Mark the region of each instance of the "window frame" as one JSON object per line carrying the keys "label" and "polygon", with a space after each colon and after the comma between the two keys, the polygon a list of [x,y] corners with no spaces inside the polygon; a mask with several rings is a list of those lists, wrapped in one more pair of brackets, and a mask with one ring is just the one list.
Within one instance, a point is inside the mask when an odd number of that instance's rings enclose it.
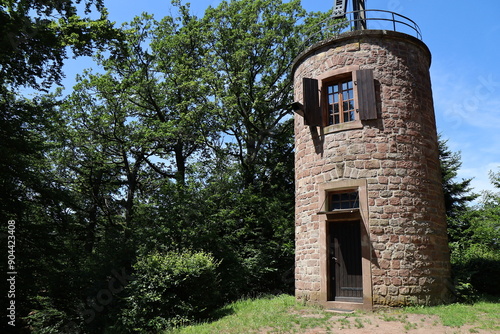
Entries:
{"label": "window frame", "polygon": [[[352,65],[341,68],[328,71],[319,76],[315,79],[303,77],[303,108],[304,124],[311,126],[322,127],[324,134],[346,130],[363,128],[363,121],[378,119],[378,109],[375,88],[373,69],[360,70],[359,65]],[[328,124],[328,100],[326,88],[328,84],[344,80],[347,78],[352,78],[353,86],[355,120],[331,125]]]}
{"label": "window frame", "polygon": [[[322,104],[321,102],[324,124],[325,127],[348,123],[359,120],[359,110],[357,102],[356,86],[353,77],[352,72],[330,78],[322,81],[322,89],[321,94]],[[340,86],[349,81],[353,86],[346,91],[352,91],[352,99],[348,99],[347,101],[353,100],[353,109],[344,110],[343,105],[344,101],[343,96],[344,91],[341,87],[338,92],[333,94],[339,96],[338,104],[339,106],[338,110],[339,122],[335,124],[335,111],[333,114],[334,121],[330,124],[330,117],[329,106],[332,105],[329,101],[330,93],[327,89],[335,85]],[[353,112],[354,118],[353,120],[345,120],[345,112]]]}
{"label": "window frame", "polygon": [[[344,219],[347,217],[357,217],[359,215],[362,205],[361,201],[364,200],[360,191],[359,187],[342,187],[344,188],[327,189],[323,189],[320,196],[322,201],[317,214],[321,214],[334,215],[340,217]],[[349,202],[353,203],[357,203],[357,206],[355,207],[342,208],[342,204],[340,208],[334,208],[332,204],[332,196],[339,195],[349,195],[354,193],[356,194],[355,201],[343,201],[339,202],[340,204]],[[355,214],[354,216],[351,214]]]}
{"label": "window frame", "polygon": [[[358,189],[355,188],[351,189],[337,190],[331,191],[327,191],[326,196],[326,212],[335,212],[343,210],[348,211],[352,211],[359,210],[360,206],[360,202],[359,193]],[[338,208],[334,208],[333,201],[332,197],[341,195],[340,197],[337,203],[341,206]],[[353,206],[349,205],[349,207],[343,207],[345,203],[353,204],[357,204],[357,206]],[[343,200],[342,195],[346,195],[349,197]],[[355,194],[355,198],[353,200],[350,196]]]}

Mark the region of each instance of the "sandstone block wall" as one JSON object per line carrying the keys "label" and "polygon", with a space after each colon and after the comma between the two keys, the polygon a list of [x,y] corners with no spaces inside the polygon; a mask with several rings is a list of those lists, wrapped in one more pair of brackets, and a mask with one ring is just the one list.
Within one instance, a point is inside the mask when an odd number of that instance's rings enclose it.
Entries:
{"label": "sandstone block wall", "polygon": [[349,33],[312,47],[297,59],[294,68],[294,81],[295,101],[302,101],[302,77],[317,78],[330,71],[347,67],[373,70],[377,97],[378,119],[363,121],[362,127],[325,133],[324,129],[304,125],[304,117],[295,115],[296,224],[296,297],[318,302],[326,302],[324,270],[325,235],[321,231],[328,218],[320,213],[320,185],[339,180],[367,180],[366,194],[368,205],[365,222],[368,231],[370,272],[363,272],[363,276],[371,280],[373,305],[435,304],[445,301],[449,292],[449,253],[447,244],[446,223],[438,156],[436,127],[429,70],[431,57],[427,47],[420,41],[402,33],[370,30]]}

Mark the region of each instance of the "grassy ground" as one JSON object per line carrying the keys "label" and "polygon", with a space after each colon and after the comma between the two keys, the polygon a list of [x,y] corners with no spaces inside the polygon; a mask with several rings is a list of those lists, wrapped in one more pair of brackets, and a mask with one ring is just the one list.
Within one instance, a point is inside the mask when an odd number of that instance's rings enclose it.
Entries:
{"label": "grassy ground", "polygon": [[487,330],[496,330],[500,332],[500,297],[485,297],[481,300],[473,305],[461,304],[455,304],[432,307],[412,307],[405,310],[406,313],[410,313],[426,315],[435,315],[439,316],[444,326],[459,327],[469,324],[476,324],[479,328]]}
{"label": "grassy ground", "polygon": [[351,314],[339,314],[327,312],[318,307],[302,305],[296,302],[293,296],[282,295],[275,297],[267,297],[251,300],[242,300],[227,306],[220,310],[220,318],[213,322],[190,326],[168,332],[168,334],[206,334],[279,333],[413,333],[500,333],[500,299],[485,299],[474,305],[455,304],[451,305],[434,307],[415,307],[403,309],[393,309],[371,313],[358,312]]}

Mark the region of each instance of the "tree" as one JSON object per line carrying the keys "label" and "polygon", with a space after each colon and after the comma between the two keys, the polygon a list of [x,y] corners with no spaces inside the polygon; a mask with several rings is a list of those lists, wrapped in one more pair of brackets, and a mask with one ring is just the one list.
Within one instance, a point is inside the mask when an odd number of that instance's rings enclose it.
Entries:
{"label": "tree", "polygon": [[[5,1],[0,1],[0,23],[2,48],[0,52],[0,148],[2,155],[0,162],[0,181],[2,185],[0,212],[4,232],[7,220],[14,220],[16,224],[16,243],[23,246],[16,249],[16,268],[24,268],[17,280],[18,294],[16,300],[18,319],[17,326],[21,327],[22,317],[34,309],[37,297],[46,298],[41,293],[58,291],[51,288],[62,282],[60,269],[68,264],[68,244],[54,233],[65,226],[67,219],[63,204],[68,198],[68,193],[61,184],[54,183],[53,167],[46,155],[55,147],[51,135],[57,123],[56,102],[53,96],[40,96],[30,99],[23,97],[20,91],[21,87],[45,91],[59,82],[63,75],[61,68],[70,48],[75,56],[91,53],[92,48],[104,45],[107,38],[113,38],[117,36],[106,16],[100,0],[85,1],[87,15],[94,4],[102,15],[97,21],[79,17],[77,8],[80,1]],[[70,297],[72,290],[68,287],[66,298]]]}
{"label": "tree", "polygon": [[[150,244],[163,250],[173,250],[188,237],[183,226],[176,221],[178,212],[189,211],[187,201],[174,206],[174,201],[185,198],[191,161],[205,154],[203,142],[211,136],[210,104],[196,75],[201,69],[197,53],[196,22],[185,10],[179,26],[173,17],[166,17],[160,22],[153,20],[151,16],[144,15],[123,28],[124,39],[112,44],[110,57],[98,53],[97,60],[107,72],[102,74],[87,72],[80,76],[73,92],[58,109],[63,116],[57,141],[61,147],[51,155],[58,172],[59,179],[74,196],[69,204],[74,225],[73,236],[77,235],[84,251],[81,256],[86,265],[79,274],[89,279],[75,289],[79,295],[76,299],[85,303],[86,291],[97,290],[89,295],[98,293],[99,281],[104,281],[110,267],[121,266],[131,270],[131,264],[150,252],[143,245]],[[102,330],[107,321],[114,323],[113,313],[101,312],[86,328],[91,331]],[[77,302],[64,307],[73,318],[78,318]],[[121,307],[120,300],[115,299],[112,305],[115,310]],[[159,207],[165,207],[166,217],[159,215]],[[85,328],[80,318],[79,327]]]}
{"label": "tree", "polygon": [[[16,198],[16,192],[24,192],[37,172],[26,167],[43,158],[44,130],[52,116],[54,101],[49,102],[47,98],[28,99],[20,97],[19,86],[37,89],[48,89],[53,83],[59,83],[62,76],[61,68],[67,55],[67,47],[70,46],[75,55],[89,55],[93,47],[102,46],[107,38],[114,38],[118,35],[106,17],[106,13],[103,9],[101,0],[90,0],[85,2],[87,14],[93,4],[102,12],[101,18],[95,21],[78,17],[76,3],[69,1],[58,1],[49,3],[45,1],[4,1],[0,1],[0,23],[2,48],[0,52],[0,108],[2,120],[2,130],[0,140],[4,161],[2,180],[13,193],[3,192],[2,203],[8,203]],[[4,207],[0,213],[1,217],[19,218],[19,204]]]}
{"label": "tree", "polygon": [[24,86],[47,89],[54,83],[59,83],[62,76],[61,69],[64,61],[67,57],[67,51],[66,47],[70,47],[75,56],[86,55],[91,55],[94,48],[103,45],[108,38],[116,37],[116,33],[111,24],[107,19],[102,0],[85,0],[85,14],[89,14],[93,5],[102,13],[101,17],[97,20],[92,20],[78,16],[77,4],[81,4],[82,0],[73,1],[61,0],[49,2],[38,0],[31,1],[23,0],[12,1],[2,0],[0,4],[0,29],[2,33],[0,39],[2,47],[0,54],[0,86]]}
{"label": "tree", "polygon": [[469,226],[469,220],[464,218],[470,209],[468,204],[479,196],[472,192],[470,184],[473,179],[463,179],[457,182],[458,171],[462,164],[461,157],[459,152],[451,152],[448,148],[446,140],[439,138],[438,144],[442,179],[442,183],[448,226],[448,236],[450,242],[455,242],[461,240],[465,231]]}
{"label": "tree", "polygon": [[145,139],[155,143],[155,152],[144,158],[150,167],[162,176],[173,179],[181,187],[185,185],[190,159],[198,154],[203,154],[206,142],[217,136],[211,115],[213,108],[204,78],[208,75],[203,63],[205,59],[204,37],[200,21],[188,12],[188,7],[179,5],[180,15],[177,19],[168,16],[157,22],[149,14],[138,17],[125,28],[124,33],[127,38],[113,46],[112,56],[107,59],[100,58],[103,66],[117,84],[115,89],[129,94],[124,101],[130,104],[131,113],[127,117],[134,117],[143,127]]}
{"label": "tree", "polygon": [[151,193],[154,189],[155,178],[151,178],[146,161],[152,150],[151,144],[142,139],[143,129],[135,122],[130,120],[130,105],[126,103],[127,93],[115,89],[116,82],[110,76],[88,74],[87,77],[81,77],[73,92],[66,100],[60,111],[65,117],[59,141],[66,143],[57,154],[61,160],[57,161],[58,174],[65,177],[65,183],[79,197],[72,210],[80,211],[79,218],[87,223],[86,251],[93,253],[96,239],[96,232],[103,228],[108,229],[119,229],[124,233],[122,242],[126,242],[131,233],[138,196]]}
{"label": "tree", "polygon": [[[320,31],[322,26],[318,24],[324,16],[312,14],[308,15],[297,0],[284,3],[280,0],[264,0],[252,1],[243,0],[239,1],[222,1],[217,8],[209,7],[202,21],[210,32],[208,40],[208,59],[213,60],[208,65],[213,75],[210,82],[218,109],[217,116],[224,132],[231,139],[226,142],[226,152],[238,161],[244,186],[259,183],[259,176],[264,175],[266,155],[273,140],[282,136],[290,136],[289,132],[284,134],[290,128],[279,126],[290,116],[291,110],[289,106],[293,99],[292,90],[291,64],[301,50],[302,42],[306,34],[312,34],[314,29]],[[306,23],[300,22],[307,17]]]}
{"label": "tree", "polygon": [[471,185],[472,178],[459,181],[455,180],[458,174],[458,171],[462,165],[460,152],[451,152],[447,145],[447,140],[439,139],[439,155],[440,159],[443,190],[445,197],[445,203],[446,213],[448,217],[454,217],[467,209],[467,204],[477,198],[477,194],[472,193]]}
{"label": "tree", "polygon": [[[447,214],[449,242],[451,253],[451,259],[457,296],[460,301],[473,302],[478,298],[477,292],[495,294],[499,293],[497,285],[490,282],[496,281],[495,277],[500,277],[500,259],[498,255],[500,235],[500,217],[499,206],[500,202],[498,194],[484,191],[478,204],[470,205],[479,195],[471,192],[470,184],[473,179],[464,179],[456,181],[458,170],[461,166],[460,153],[452,153],[448,148],[445,140],[439,139],[439,149],[443,182],[443,189]],[[499,174],[491,172],[490,177],[492,184],[499,187]]]}
{"label": "tree", "polygon": [[[500,249],[500,193],[491,191],[483,191],[480,204],[475,216],[471,223],[470,232],[471,232],[469,242],[481,245],[494,252],[498,252]],[[491,183],[500,191],[500,172],[496,172],[490,171],[489,175]]]}
{"label": "tree", "polygon": [[[457,281],[468,288],[466,298],[474,300],[476,296],[474,291],[496,295],[500,295],[500,289],[496,283],[500,277],[500,194],[490,191],[484,191],[478,204],[463,213],[457,218],[466,223],[462,225],[461,232],[450,245],[452,252],[452,263]],[[490,172],[490,179],[493,185],[498,188],[500,178],[498,173]]]}

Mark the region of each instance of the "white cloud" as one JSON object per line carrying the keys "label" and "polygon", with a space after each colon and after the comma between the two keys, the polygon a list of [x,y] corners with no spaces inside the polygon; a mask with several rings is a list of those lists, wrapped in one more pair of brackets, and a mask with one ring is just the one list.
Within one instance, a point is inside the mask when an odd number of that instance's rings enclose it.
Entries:
{"label": "white cloud", "polygon": [[468,179],[472,178],[474,179],[470,182],[474,192],[479,193],[484,190],[492,190],[499,191],[491,183],[489,179],[489,171],[499,171],[500,161],[487,163],[486,165],[477,165],[472,162],[464,161],[462,167],[458,172],[457,179]]}
{"label": "white cloud", "polygon": [[433,92],[435,106],[438,122],[441,126],[455,129],[465,126],[480,129],[500,129],[500,75],[489,73],[472,75],[466,71],[454,71],[453,68],[437,67],[432,70]]}
{"label": "white cloud", "polygon": [[462,167],[458,172],[458,179],[466,179],[473,178],[471,184],[475,192],[479,192],[483,190],[494,190],[488,175],[491,170],[500,171],[500,73],[485,73],[475,72],[469,68],[464,69],[446,64],[435,64],[432,72],[433,92],[438,130],[444,139],[448,140],[447,146],[453,152],[461,152]]}

